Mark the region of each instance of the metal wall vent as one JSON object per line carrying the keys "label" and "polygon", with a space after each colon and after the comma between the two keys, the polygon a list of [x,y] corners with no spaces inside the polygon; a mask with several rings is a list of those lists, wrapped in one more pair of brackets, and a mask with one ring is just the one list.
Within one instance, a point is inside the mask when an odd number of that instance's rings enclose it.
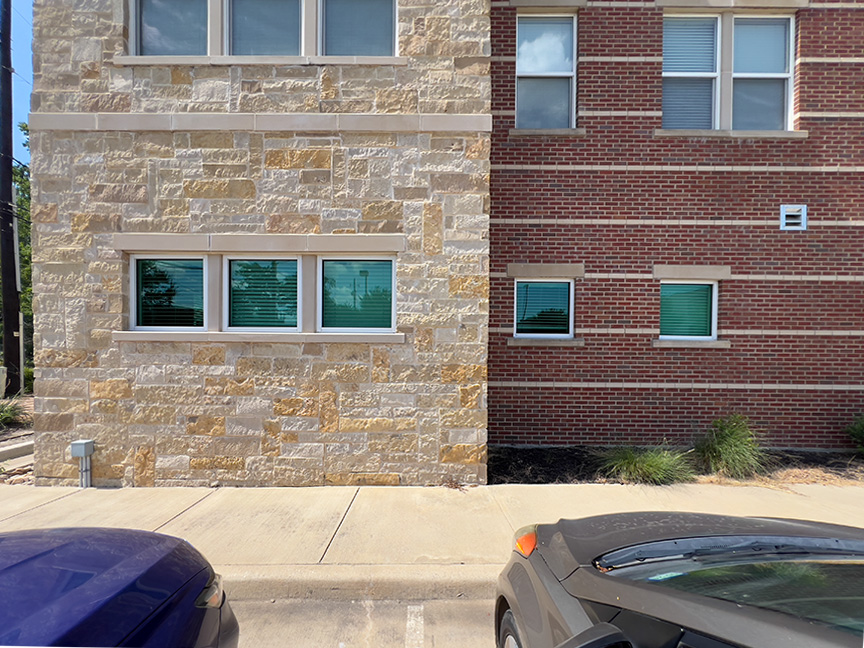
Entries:
{"label": "metal wall vent", "polygon": [[807,230],[807,205],[781,205],[780,216],[780,230]]}

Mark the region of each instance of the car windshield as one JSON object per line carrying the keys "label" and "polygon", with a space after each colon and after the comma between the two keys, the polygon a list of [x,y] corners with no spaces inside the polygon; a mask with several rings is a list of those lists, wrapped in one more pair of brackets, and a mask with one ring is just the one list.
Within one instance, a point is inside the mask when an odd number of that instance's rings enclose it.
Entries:
{"label": "car windshield", "polygon": [[846,557],[830,554],[826,555],[724,556],[696,556],[632,565],[608,571],[609,575],[681,591],[788,614],[860,636],[864,629],[864,559],[860,556]]}

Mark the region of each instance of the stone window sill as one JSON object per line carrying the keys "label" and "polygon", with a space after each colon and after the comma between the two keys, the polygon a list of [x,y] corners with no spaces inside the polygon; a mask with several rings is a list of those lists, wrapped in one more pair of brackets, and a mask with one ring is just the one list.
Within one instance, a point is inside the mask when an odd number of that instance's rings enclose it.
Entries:
{"label": "stone window sill", "polygon": [[235,56],[228,55],[214,56],[153,56],[115,55],[112,62],[118,66],[161,66],[165,65],[184,66],[239,66],[262,65],[352,65],[403,66],[408,64],[409,59],[405,57],[393,56]]}
{"label": "stone window sill", "polygon": [[691,138],[741,139],[790,139],[794,140],[805,139],[809,138],[809,131],[778,131],[756,130],[726,130],[704,129],[654,129],[654,137]]}
{"label": "stone window sill", "polygon": [[585,340],[581,338],[567,339],[524,338],[508,338],[507,343],[508,346],[530,346],[535,347],[539,346],[552,347],[581,347],[585,345]]}
{"label": "stone window sill", "polygon": [[574,128],[572,129],[510,129],[507,135],[511,138],[528,137],[585,137],[587,133],[585,128]]}
{"label": "stone window sill", "polygon": [[654,348],[682,348],[705,349],[726,349],[731,348],[731,342],[727,340],[690,341],[681,339],[683,340],[653,340],[652,344]]}
{"label": "stone window sill", "polygon": [[243,342],[288,343],[360,343],[383,344],[400,344],[405,342],[405,335],[401,333],[323,333],[259,332],[193,331],[184,332],[174,331],[113,331],[114,342],[222,342],[226,343]]}

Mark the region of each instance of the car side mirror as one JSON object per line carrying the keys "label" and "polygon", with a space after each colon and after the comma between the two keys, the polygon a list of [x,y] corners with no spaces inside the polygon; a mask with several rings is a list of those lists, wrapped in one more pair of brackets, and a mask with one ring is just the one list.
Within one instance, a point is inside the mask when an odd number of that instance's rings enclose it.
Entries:
{"label": "car side mirror", "polygon": [[612,624],[606,623],[600,623],[574,636],[555,647],[558,648],[631,648],[631,644],[621,630]]}

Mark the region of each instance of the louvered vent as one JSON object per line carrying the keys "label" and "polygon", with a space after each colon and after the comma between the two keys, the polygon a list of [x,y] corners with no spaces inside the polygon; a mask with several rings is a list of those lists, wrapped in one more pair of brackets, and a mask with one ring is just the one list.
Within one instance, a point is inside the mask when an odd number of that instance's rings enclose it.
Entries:
{"label": "louvered vent", "polygon": [[781,205],[780,226],[780,230],[807,230],[807,205]]}

